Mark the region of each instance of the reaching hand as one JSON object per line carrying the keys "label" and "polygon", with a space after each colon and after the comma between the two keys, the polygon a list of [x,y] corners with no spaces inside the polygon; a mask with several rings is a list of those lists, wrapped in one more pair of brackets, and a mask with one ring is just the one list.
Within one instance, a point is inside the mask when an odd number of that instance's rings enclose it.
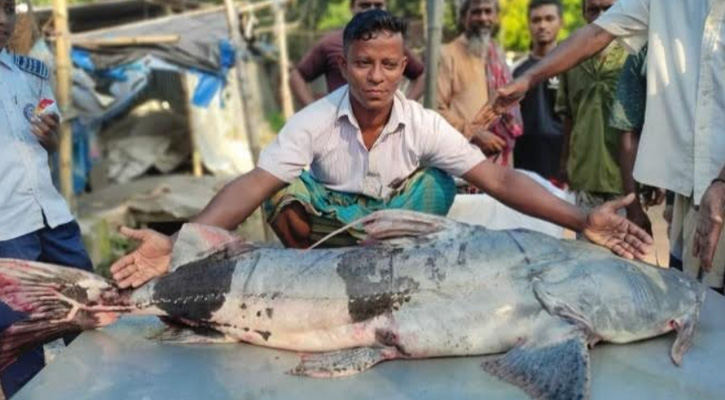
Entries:
{"label": "reaching hand", "polygon": [[649,250],[649,246],[653,244],[653,239],[644,230],[625,218],[617,214],[617,210],[628,206],[635,198],[633,193],[624,198],[608,202],[590,212],[587,218],[587,223],[583,233],[592,242],[607,248],[619,256],[629,259],[635,258],[643,260]]}
{"label": "reaching hand", "polygon": [[640,191],[640,195],[643,207],[647,208],[663,204],[665,201],[666,195],[666,191],[663,189],[657,188],[650,186],[644,186]]}
{"label": "reaching hand", "polygon": [[122,227],[120,232],[125,237],[141,241],[140,245],[137,249],[118,260],[111,267],[111,271],[120,288],[137,287],[156,277],[160,276],[168,272],[170,266],[173,243],[169,237],[149,229],[138,230]]}
{"label": "reaching hand", "polygon": [[499,153],[505,149],[506,145],[506,141],[498,136],[488,131],[482,130],[478,130],[474,135],[471,141],[472,143],[480,148],[486,156],[491,156]]}
{"label": "reaching hand", "polygon": [[513,81],[513,82],[499,89],[493,102],[492,109],[498,115],[502,114],[506,110],[520,102],[525,96],[531,85],[531,81],[529,76],[525,74]]}
{"label": "reaching hand", "polygon": [[714,182],[705,193],[700,203],[698,223],[695,235],[693,255],[700,259],[702,268],[706,271],[710,271],[713,265],[713,260],[719,239],[723,229],[723,219],[725,216],[725,183],[719,182]]}

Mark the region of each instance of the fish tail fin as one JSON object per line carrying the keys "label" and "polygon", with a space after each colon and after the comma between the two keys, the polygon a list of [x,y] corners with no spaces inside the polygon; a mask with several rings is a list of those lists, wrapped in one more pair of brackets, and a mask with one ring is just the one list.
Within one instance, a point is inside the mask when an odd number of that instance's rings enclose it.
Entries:
{"label": "fish tail fin", "polygon": [[0,332],[0,372],[16,360],[19,355],[41,343],[63,336],[68,333],[107,325],[115,321],[120,313],[129,312],[128,295],[100,276],[81,270],[34,262],[11,259],[0,259],[0,301],[16,314],[24,316]]}
{"label": "fish tail fin", "polygon": [[681,366],[684,355],[689,349],[693,342],[700,310],[705,298],[706,292],[702,290],[698,295],[698,299],[691,312],[682,317],[672,321],[672,324],[677,333],[675,341],[670,352],[670,357],[675,365]]}

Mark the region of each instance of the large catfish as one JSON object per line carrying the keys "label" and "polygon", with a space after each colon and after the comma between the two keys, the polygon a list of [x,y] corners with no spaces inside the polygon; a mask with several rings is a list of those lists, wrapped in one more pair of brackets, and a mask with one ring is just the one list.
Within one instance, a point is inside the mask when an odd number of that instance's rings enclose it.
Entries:
{"label": "large catfish", "polygon": [[172,272],[136,290],[119,290],[113,283],[95,275],[73,269],[16,260],[0,260],[0,300],[29,317],[0,333],[0,367],[16,358],[20,350],[72,330],[94,328],[112,323],[120,314],[149,314],[162,316],[171,326],[160,338],[180,342],[241,342],[307,353],[290,373],[307,376],[334,377],[359,373],[384,360],[498,354],[482,363],[483,369],[524,389],[533,399],[588,399],[590,378],[588,347],[600,341],[627,343],[678,331],[670,356],[677,365],[691,344],[705,289],[681,273],[619,258],[600,248],[579,242],[564,241],[526,230],[494,231],[437,217],[402,211],[377,212],[361,221],[370,238],[358,247],[306,250],[283,249],[246,242],[225,231],[193,224],[185,225],[174,248]]}

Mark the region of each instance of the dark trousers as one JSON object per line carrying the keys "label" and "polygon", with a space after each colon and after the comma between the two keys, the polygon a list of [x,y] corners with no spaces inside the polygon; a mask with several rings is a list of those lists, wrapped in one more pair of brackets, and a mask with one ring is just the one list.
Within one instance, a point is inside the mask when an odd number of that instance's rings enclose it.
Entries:
{"label": "dark trousers", "polygon": [[[50,263],[92,271],[92,264],[86,252],[82,242],[80,229],[76,222],[71,222],[52,229],[47,227],[23,236],[7,241],[0,241],[0,258],[11,258]],[[42,369],[45,363],[42,346],[25,353],[14,363],[0,374],[0,383],[5,394],[8,398],[12,396],[26,383]],[[0,331],[25,317],[22,313],[16,313],[0,301]]]}

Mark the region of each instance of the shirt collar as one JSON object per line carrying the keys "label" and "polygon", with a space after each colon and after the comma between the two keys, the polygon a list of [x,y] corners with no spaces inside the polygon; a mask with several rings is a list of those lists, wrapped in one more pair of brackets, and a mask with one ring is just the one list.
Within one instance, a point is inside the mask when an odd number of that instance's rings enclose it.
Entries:
{"label": "shirt collar", "polygon": [[[392,111],[388,122],[383,130],[383,135],[395,132],[402,126],[408,125],[404,117],[405,116],[403,102],[407,101],[402,93],[398,89],[394,95]],[[345,84],[344,88],[345,92],[338,107],[336,120],[339,121],[344,118],[357,129],[360,130],[360,127],[356,119],[351,106],[349,86]]]}
{"label": "shirt collar", "polygon": [[0,65],[4,65],[6,67],[10,69],[13,69],[14,65],[13,57],[6,49],[2,49],[1,51],[0,49]]}

